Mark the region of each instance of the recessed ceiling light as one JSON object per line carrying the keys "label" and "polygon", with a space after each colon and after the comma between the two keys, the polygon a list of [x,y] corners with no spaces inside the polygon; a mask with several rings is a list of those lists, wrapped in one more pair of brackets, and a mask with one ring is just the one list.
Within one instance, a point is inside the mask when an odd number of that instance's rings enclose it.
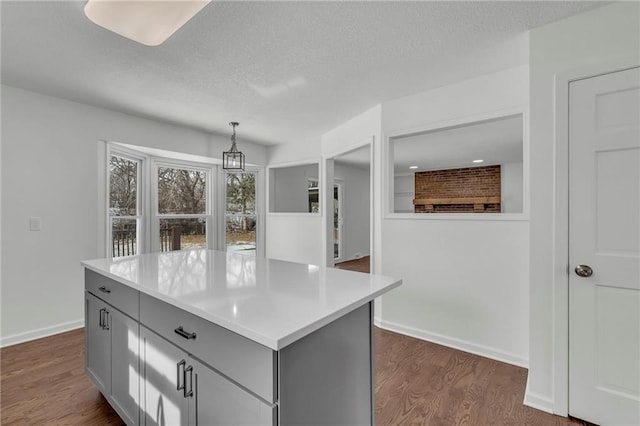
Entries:
{"label": "recessed ceiling light", "polygon": [[157,46],[161,44],[208,4],[212,0],[152,1],[93,0],[89,0],[84,7],[84,14],[95,24],[129,39],[148,46]]}
{"label": "recessed ceiling light", "polygon": [[417,165],[413,165],[413,166],[408,167],[411,169],[416,169],[419,167]]}
{"label": "recessed ceiling light", "polygon": [[474,162],[472,163],[481,163],[485,161],[481,159],[477,159],[472,161]]}

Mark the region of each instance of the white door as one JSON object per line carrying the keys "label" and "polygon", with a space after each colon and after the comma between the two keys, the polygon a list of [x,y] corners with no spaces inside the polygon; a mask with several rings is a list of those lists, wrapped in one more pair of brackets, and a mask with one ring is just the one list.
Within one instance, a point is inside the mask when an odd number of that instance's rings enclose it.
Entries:
{"label": "white door", "polygon": [[640,425],[640,95],[640,70],[635,68],[570,83],[569,142],[570,215],[569,323],[569,412],[573,416],[603,425]]}

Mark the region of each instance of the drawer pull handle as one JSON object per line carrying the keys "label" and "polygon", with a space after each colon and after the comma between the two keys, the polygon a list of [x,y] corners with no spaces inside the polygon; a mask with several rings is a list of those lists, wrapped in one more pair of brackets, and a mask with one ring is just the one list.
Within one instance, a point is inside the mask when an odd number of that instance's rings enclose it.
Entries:
{"label": "drawer pull handle", "polygon": [[[186,364],[186,360],[184,359],[177,363],[177,390],[179,391],[184,389],[185,388],[184,377],[185,379],[185,374],[184,372]],[[181,383],[182,380],[182,385]]]}
{"label": "drawer pull handle", "polygon": [[110,320],[110,312],[105,308],[104,308],[100,310],[100,325],[103,330],[109,330],[110,328],[109,324]]}
{"label": "drawer pull handle", "polygon": [[[184,371],[184,380],[183,395],[185,398],[194,396],[193,395],[193,366],[189,365]],[[188,383],[189,381],[189,387],[187,391],[187,385],[186,387],[187,381],[187,372],[189,378]]]}
{"label": "drawer pull handle", "polygon": [[106,286],[102,286],[97,289],[104,293],[111,293],[111,290],[105,287]]}
{"label": "drawer pull handle", "polygon": [[182,326],[180,326],[174,330],[176,332],[175,333],[188,340],[193,339],[195,340],[196,338],[196,334],[195,332],[189,333],[184,330]]}
{"label": "drawer pull handle", "polygon": [[105,316],[106,310],[105,308],[101,308],[99,312],[99,326],[103,331],[105,328]]}

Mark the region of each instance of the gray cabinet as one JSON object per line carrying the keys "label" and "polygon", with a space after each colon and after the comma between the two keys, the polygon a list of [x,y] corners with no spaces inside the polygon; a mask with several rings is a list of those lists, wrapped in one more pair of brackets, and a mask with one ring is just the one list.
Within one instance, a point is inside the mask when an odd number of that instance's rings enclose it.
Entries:
{"label": "gray cabinet", "polygon": [[139,424],[139,368],[138,347],[139,343],[138,332],[139,327],[138,322],[120,311],[115,307],[86,290],[85,295],[85,331],[86,335],[85,356],[86,371],[99,389],[127,425],[134,426]]}
{"label": "gray cabinet", "polygon": [[111,400],[116,410],[128,425],[139,425],[139,370],[138,347],[138,323],[134,320],[113,308],[109,313],[111,337]]}
{"label": "gray cabinet", "polygon": [[281,426],[326,425],[371,425],[375,423],[373,416],[372,333],[372,302],[356,308],[277,351],[269,348],[187,311],[121,284],[102,275],[87,270],[85,280],[86,344],[86,372],[127,425],[190,425],[211,426],[224,425]]}
{"label": "gray cabinet", "polygon": [[182,350],[157,335],[141,325],[140,339],[141,374],[141,423],[146,426],[183,425],[188,424],[188,400],[185,396],[185,379],[188,355]]}
{"label": "gray cabinet", "polygon": [[268,426],[276,424],[275,408],[240,387],[147,328],[141,326],[141,347],[142,383],[141,396],[143,416],[142,424],[146,426],[176,425],[209,426],[237,425]]}
{"label": "gray cabinet", "polygon": [[89,293],[85,293],[85,340],[86,344],[85,353],[85,358],[86,372],[92,379],[101,392],[106,395],[110,394],[111,390],[111,343],[109,330],[105,327],[106,317],[106,308],[107,304]]}
{"label": "gray cabinet", "polygon": [[189,424],[193,426],[226,425],[266,426],[277,425],[277,420],[275,416],[276,411],[275,407],[265,403],[195,359],[191,359],[190,364],[193,368],[193,376],[194,396],[191,400],[190,411],[196,415],[190,417]]}

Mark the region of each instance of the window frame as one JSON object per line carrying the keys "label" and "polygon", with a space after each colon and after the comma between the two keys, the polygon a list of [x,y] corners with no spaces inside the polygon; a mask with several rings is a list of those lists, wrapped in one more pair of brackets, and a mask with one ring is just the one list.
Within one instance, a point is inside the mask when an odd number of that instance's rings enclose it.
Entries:
{"label": "window frame", "polygon": [[227,186],[226,182],[227,174],[234,173],[220,168],[220,178],[222,191],[221,192],[219,208],[220,214],[220,237],[218,243],[219,250],[227,252],[226,235],[226,222],[228,217],[255,217],[256,223],[256,248],[255,257],[261,257],[263,252],[263,234],[262,229],[263,225],[262,202],[262,191],[260,189],[262,182],[262,170],[258,168],[246,167],[244,171],[236,172],[239,173],[252,173],[255,177],[255,195],[254,214],[231,213],[227,213]]}
{"label": "window frame", "polygon": [[[123,147],[112,144],[107,144],[106,169],[106,201],[105,205],[106,209],[105,215],[106,219],[106,234],[105,249],[106,257],[114,258],[123,256],[113,256],[113,218],[121,219],[136,220],[136,247],[134,255],[144,253],[148,250],[148,237],[149,233],[147,215],[148,189],[148,185],[146,185],[147,177],[148,157],[140,153],[129,150]],[[136,207],[137,215],[133,216],[112,216],[110,213],[110,195],[111,175],[109,167],[111,159],[114,156],[138,163],[137,172]]]}
{"label": "window frame", "polygon": [[[191,219],[204,218],[206,227],[205,236],[206,241],[205,248],[212,249],[215,247],[216,235],[216,225],[214,219],[214,203],[216,183],[215,171],[214,166],[210,164],[179,160],[175,159],[158,157],[151,157],[150,177],[149,180],[151,191],[149,215],[151,227],[149,234],[150,238],[150,250],[153,252],[161,252],[161,245],[159,236],[160,232],[160,219]],[[205,186],[206,186],[205,214],[160,214],[158,211],[158,170],[163,167],[168,168],[194,170],[206,173]]]}
{"label": "window frame", "polygon": [[[157,209],[157,192],[154,198],[151,193],[157,190],[157,184],[153,184],[154,174],[153,165],[202,169],[209,169],[207,199],[209,220],[206,224],[207,228],[207,249],[226,251],[225,231],[226,191],[223,170],[218,160],[203,156],[197,156],[201,161],[181,157],[196,157],[186,154],[127,144],[116,141],[99,140],[98,145],[98,190],[99,206],[98,223],[102,224],[98,232],[98,252],[100,257],[112,258],[112,237],[111,222],[109,213],[110,195],[109,165],[112,154],[139,161],[141,165],[138,194],[140,198],[137,255],[160,250],[160,242],[151,242],[159,231],[159,219],[154,227],[152,211]],[[246,171],[256,172],[256,214],[257,218],[256,249],[256,256],[264,257],[265,247],[266,203],[266,166],[247,166]],[[157,169],[154,177],[157,179]]]}

